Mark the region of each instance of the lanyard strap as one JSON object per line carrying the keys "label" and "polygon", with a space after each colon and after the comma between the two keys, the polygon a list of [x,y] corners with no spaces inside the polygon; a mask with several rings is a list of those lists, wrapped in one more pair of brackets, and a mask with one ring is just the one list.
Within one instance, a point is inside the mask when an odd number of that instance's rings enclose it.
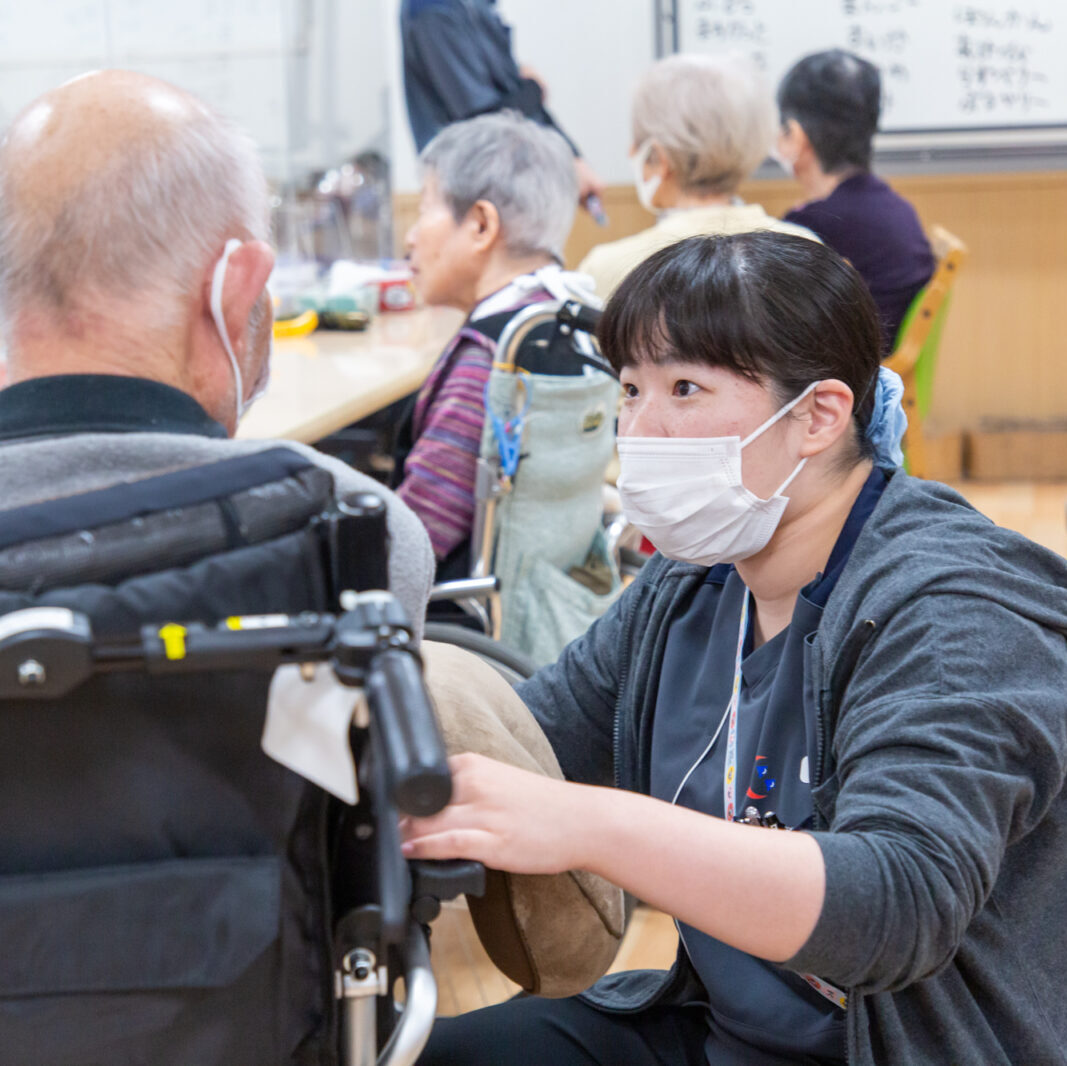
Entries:
{"label": "lanyard strap", "polygon": [[842,1010],[847,1010],[848,997],[846,992],[828,982],[808,973],[798,975],[816,991],[826,999],[837,1006]]}
{"label": "lanyard strap", "polygon": [[741,687],[743,650],[747,632],[750,593],[746,588],[742,605],[736,654],[734,675],[730,700],[727,710],[727,743],[725,756],[723,782],[723,805],[725,821],[730,822],[735,820],[736,808],[735,800],[737,768],[737,725],[740,685]]}

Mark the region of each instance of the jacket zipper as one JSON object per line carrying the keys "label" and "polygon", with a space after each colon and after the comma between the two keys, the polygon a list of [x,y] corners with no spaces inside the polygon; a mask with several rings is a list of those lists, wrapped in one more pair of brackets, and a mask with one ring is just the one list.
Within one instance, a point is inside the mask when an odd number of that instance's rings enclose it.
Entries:
{"label": "jacket zipper", "polygon": [[852,674],[864,649],[877,630],[878,624],[876,620],[869,618],[862,621],[859,627],[850,634],[838,659],[827,689],[820,690],[816,702],[816,763],[811,785],[813,791],[821,784],[825,775],[825,763],[828,749],[831,711]]}
{"label": "jacket zipper", "polygon": [[[623,696],[630,667],[631,652],[625,655],[623,662],[623,668],[618,679],[613,726],[613,779],[614,787],[620,788],[619,776],[621,739],[620,725]],[[633,620],[636,609],[636,597],[631,597],[631,602],[628,606],[623,640],[619,645],[624,649],[629,649],[633,626]]]}

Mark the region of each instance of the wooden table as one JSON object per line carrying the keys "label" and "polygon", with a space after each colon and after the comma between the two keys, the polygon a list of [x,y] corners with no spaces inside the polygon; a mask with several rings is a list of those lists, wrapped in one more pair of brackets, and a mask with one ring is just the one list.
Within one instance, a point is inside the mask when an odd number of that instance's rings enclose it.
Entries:
{"label": "wooden table", "polygon": [[420,386],[447,341],[460,326],[464,315],[448,308],[425,308],[402,312],[383,313],[363,332],[318,331],[303,338],[276,341],[271,366],[271,381],[267,392],[242,420],[237,436],[241,438],[275,438],[312,443],[412,392]]}

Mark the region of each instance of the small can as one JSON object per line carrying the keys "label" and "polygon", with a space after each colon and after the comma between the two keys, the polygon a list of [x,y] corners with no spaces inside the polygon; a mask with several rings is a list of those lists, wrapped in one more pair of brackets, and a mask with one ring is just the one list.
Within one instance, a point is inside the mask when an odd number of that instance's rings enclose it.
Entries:
{"label": "small can", "polygon": [[416,296],[412,276],[407,272],[391,272],[382,278],[379,283],[379,311],[393,311],[408,310],[414,307],[416,302]]}

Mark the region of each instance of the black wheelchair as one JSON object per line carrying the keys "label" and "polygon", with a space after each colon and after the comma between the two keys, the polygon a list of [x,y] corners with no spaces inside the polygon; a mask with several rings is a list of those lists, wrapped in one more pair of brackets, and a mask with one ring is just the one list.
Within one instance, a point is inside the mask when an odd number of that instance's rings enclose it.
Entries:
{"label": "black wheelchair", "polygon": [[[447,804],[451,787],[445,753],[406,617],[385,588],[387,542],[384,504],[373,494],[335,503],[331,477],[298,454],[283,448],[0,514],[0,1044],[2,1061],[28,1066],[279,1064],[411,1066],[426,1043],[437,1006],[425,931],[444,898],[483,891],[484,870],[476,863],[407,863],[400,850],[398,813],[431,814]],[[325,664],[353,696],[347,739],[356,771],[358,802],[349,805],[265,754],[260,745],[272,678],[283,663],[310,675]]]}

